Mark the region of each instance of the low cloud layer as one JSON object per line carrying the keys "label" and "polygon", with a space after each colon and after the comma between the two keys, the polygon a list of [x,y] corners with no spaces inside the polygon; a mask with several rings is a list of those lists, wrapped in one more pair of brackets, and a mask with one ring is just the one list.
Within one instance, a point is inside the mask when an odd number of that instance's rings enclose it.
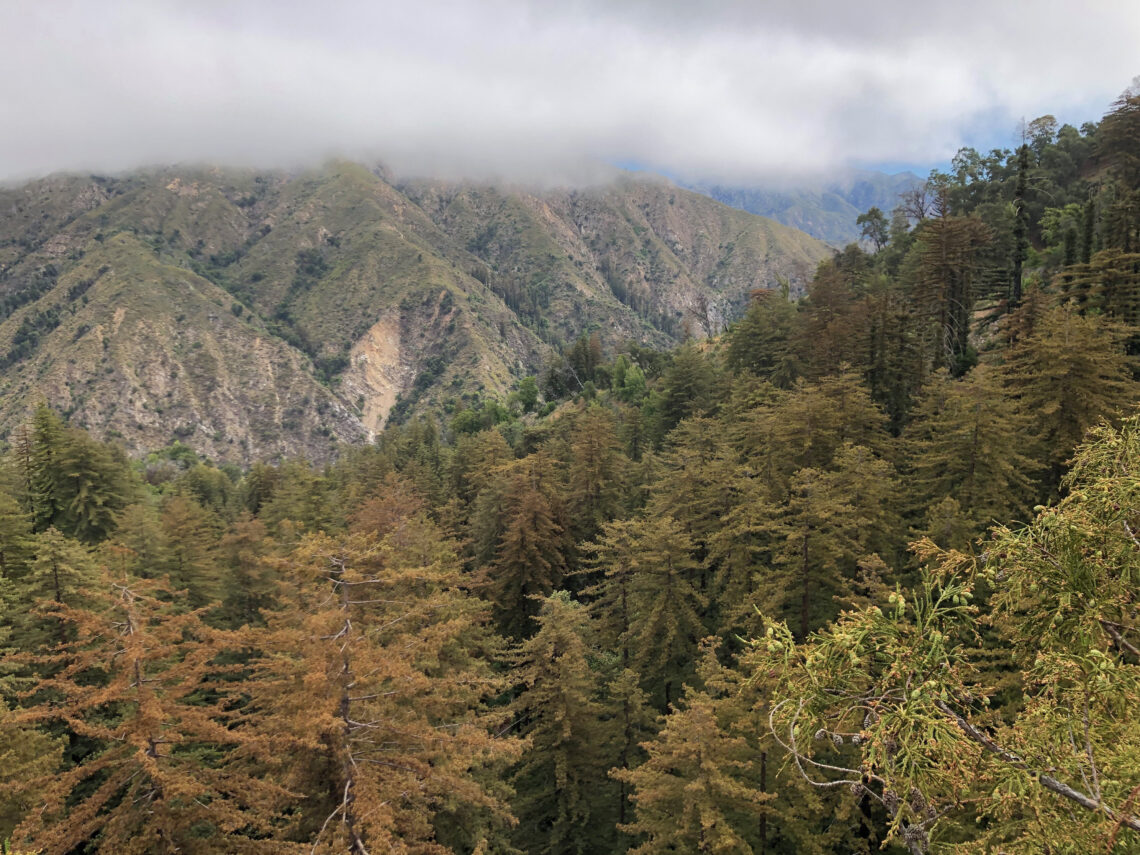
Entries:
{"label": "low cloud layer", "polygon": [[1016,119],[1052,112],[1064,119],[1095,119],[1140,70],[1140,6],[1131,0],[1002,2],[968,0],[935,6],[899,0],[767,2],[624,0],[393,2],[296,2],[292,0],[9,0],[0,11],[0,178],[16,178],[62,170],[115,170],[150,164],[205,161],[237,165],[290,166],[333,155],[377,158],[401,172],[552,181],[584,180],[605,164],[635,163],[691,178],[751,180],[822,172],[859,164],[928,163],[950,157],[960,144],[1011,144]]}

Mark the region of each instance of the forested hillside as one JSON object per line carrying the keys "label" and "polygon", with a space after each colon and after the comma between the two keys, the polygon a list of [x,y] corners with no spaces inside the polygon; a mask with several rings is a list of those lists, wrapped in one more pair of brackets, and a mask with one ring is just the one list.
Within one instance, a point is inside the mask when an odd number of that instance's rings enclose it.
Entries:
{"label": "forested hillside", "polygon": [[40,396],[101,438],[115,438],[136,453],[182,440],[215,458],[243,464],[292,455],[328,460],[337,443],[368,440],[390,419],[505,392],[586,331],[611,347],[629,342],[667,348],[687,336],[716,334],[746,309],[749,291],[788,282],[800,290],[828,249],[806,235],[659,181],[625,179],[585,190],[536,192],[433,181],[402,182],[359,164],[340,162],[300,174],[176,167],[111,177],[63,175],[0,191],[0,434],[27,418]]}
{"label": "forested hillside", "polygon": [[[133,461],[41,405],[14,433],[0,480],[0,563],[4,653],[0,830],[18,850],[48,853],[752,853],[1140,851],[1140,437],[1136,355],[1140,330],[1140,95],[1133,93],[1081,130],[1038,119],[1017,152],[960,152],[951,174],[934,174],[895,217],[865,217],[872,254],[853,245],[820,266],[802,299],[788,288],[756,290],[746,315],[722,335],[660,352],[583,335],[511,391],[407,419],[324,464],[302,460],[217,467],[180,442]],[[447,210],[499,205],[496,196],[472,191],[435,199],[409,188],[434,225],[462,235]],[[492,234],[484,252],[511,257]]]}

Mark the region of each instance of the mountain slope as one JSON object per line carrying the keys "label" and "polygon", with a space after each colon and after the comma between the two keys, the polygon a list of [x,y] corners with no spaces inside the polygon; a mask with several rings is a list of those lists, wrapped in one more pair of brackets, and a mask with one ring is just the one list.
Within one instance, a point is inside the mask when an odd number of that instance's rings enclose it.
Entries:
{"label": "mountain slope", "polygon": [[900,195],[922,183],[922,179],[910,172],[894,174],[866,171],[855,171],[845,177],[821,183],[802,186],[738,186],[718,184],[697,184],[692,188],[730,206],[772,219],[805,232],[838,248],[861,238],[861,232],[856,223],[858,216],[874,206],[888,215],[899,203]]}
{"label": "mountain slope", "polygon": [[0,193],[0,433],[7,433],[42,396],[99,435],[113,435],[139,451],[179,438],[213,457],[244,462],[293,452],[326,459],[337,443],[367,438],[389,420],[431,405],[501,393],[584,332],[596,332],[608,347],[631,341],[665,347],[683,336],[713,333],[742,310],[753,288],[802,285],[829,250],[806,235],[662,182],[623,180],[593,189],[541,192],[426,181],[393,184],[377,169],[336,161],[322,169],[295,174],[209,169],[163,169],[113,178],[57,176]]}

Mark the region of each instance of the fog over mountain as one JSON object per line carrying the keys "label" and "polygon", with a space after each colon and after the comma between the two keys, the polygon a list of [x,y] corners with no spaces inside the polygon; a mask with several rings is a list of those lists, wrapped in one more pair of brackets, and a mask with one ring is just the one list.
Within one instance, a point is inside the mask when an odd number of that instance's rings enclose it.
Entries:
{"label": "fog over mountain", "polygon": [[821,179],[792,182],[779,180],[756,184],[731,184],[696,182],[689,187],[728,205],[775,220],[801,230],[838,248],[861,238],[861,229],[857,221],[859,216],[874,206],[888,214],[899,205],[901,195],[922,183],[920,177],[909,171],[892,174],[863,170],[845,170]]}
{"label": "fog over mountain", "polygon": [[11,0],[0,7],[0,178],[15,179],[61,170],[117,171],[147,164],[205,161],[264,167],[305,164],[336,154],[381,159],[399,172],[559,183],[591,181],[609,175],[607,164],[632,162],[694,180],[730,182],[823,173],[849,165],[922,164],[949,158],[960,144],[1008,144],[1017,119],[1048,111],[1063,119],[1099,115],[1135,73],[1135,45],[1140,43],[1140,6],[1113,0],[1085,3],[1080,15],[1058,0],[994,4],[971,0],[943,8],[885,0],[849,5],[818,1],[794,4],[634,2],[615,4],[587,0],[549,5],[510,0],[400,3],[137,0],[50,3]]}

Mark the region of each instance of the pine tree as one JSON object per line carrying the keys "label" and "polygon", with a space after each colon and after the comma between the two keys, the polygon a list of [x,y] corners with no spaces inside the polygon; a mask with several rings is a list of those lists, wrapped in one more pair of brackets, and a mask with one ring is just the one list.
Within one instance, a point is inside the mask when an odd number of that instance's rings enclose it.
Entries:
{"label": "pine tree", "polygon": [[1014,200],[1015,213],[1014,228],[1014,248],[1010,281],[1009,307],[1012,311],[1020,306],[1023,294],[1023,268],[1028,254],[1029,244],[1028,234],[1029,218],[1026,208],[1026,198],[1028,187],[1029,159],[1029,146],[1023,143],[1018,150],[1016,186]]}
{"label": "pine tree", "polygon": [[749,463],[777,494],[784,489],[791,474],[800,468],[826,468],[845,443],[851,443],[879,451],[887,444],[886,416],[871,399],[867,388],[855,372],[848,370],[814,383],[801,383],[771,402],[763,404],[742,418],[735,427],[733,441]]}
{"label": "pine tree", "polygon": [[626,461],[620,453],[612,413],[598,405],[591,405],[577,415],[568,438],[570,457],[567,475],[567,502],[571,512],[571,532],[577,542],[592,540],[603,523],[617,516],[624,489],[624,465]]}
{"label": "pine tree", "polygon": [[957,381],[944,372],[936,375],[924,390],[905,435],[907,474],[905,481],[916,516],[946,497],[953,498],[970,518],[977,533],[995,521],[1007,521],[1019,514],[1024,517],[1034,498],[1033,475],[1038,465],[1025,453],[1027,421],[1002,387],[1000,372],[982,364]]}
{"label": "pine tree", "polygon": [[60,518],[64,509],[64,501],[59,487],[62,479],[59,459],[65,439],[65,427],[60,419],[45,403],[41,403],[33,413],[31,430],[32,440],[30,467],[27,476],[30,489],[29,508],[33,518],[34,530],[38,532],[55,525]]}
{"label": "pine tree", "polygon": [[760,291],[755,293],[746,315],[735,324],[729,337],[725,364],[733,371],[746,371],[769,380],[777,386],[788,387],[801,372],[790,345],[790,339],[795,327],[796,317],[795,305],[775,291]]}
{"label": "pine tree", "polygon": [[596,633],[604,647],[617,653],[622,669],[629,669],[633,656],[631,627],[633,619],[633,590],[641,549],[640,522],[636,520],[616,520],[604,525],[596,542],[584,545],[584,549],[588,554],[586,571],[600,578],[581,592],[589,603],[588,608]]}
{"label": "pine tree", "polygon": [[1073,304],[1069,303],[1044,312],[1037,321],[1031,334],[1017,340],[1009,352],[1001,374],[1020,410],[1030,419],[1029,433],[1040,445],[1042,456],[1053,469],[1045,488],[1054,488],[1066,461],[1087,430],[1103,418],[1114,418],[1134,405],[1135,394],[1128,362],[1121,345],[1122,330],[1101,318],[1082,316]]}
{"label": "pine tree", "polygon": [[[608,746],[610,773],[618,782],[616,822],[619,830],[633,819],[634,813],[629,782],[618,777],[615,773],[636,768],[645,760],[646,753],[642,745],[656,736],[659,730],[659,718],[649,705],[649,698],[640,687],[638,674],[629,668],[622,668],[607,684],[602,704],[604,715],[608,717],[611,730]],[[617,849],[631,841],[619,839]]]}
{"label": "pine tree", "polygon": [[950,216],[943,200],[940,204],[940,215],[924,220],[916,230],[917,242],[913,251],[915,267],[913,273],[917,303],[932,325],[934,336],[930,351],[937,366],[944,367],[958,376],[975,361],[968,341],[976,292],[978,253],[991,239],[991,231],[978,218]]}
{"label": "pine tree", "polygon": [[884,539],[892,528],[891,498],[894,488],[892,467],[860,446],[848,446],[838,455],[834,470],[802,469],[793,476],[787,503],[777,508],[767,527],[776,542],[772,567],[760,580],[758,594],[768,614],[793,619],[801,639],[836,613],[835,599],[848,596],[859,557],[884,547]]}
{"label": "pine tree", "polygon": [[217,548],[222,529],[221,521],[211,512],[203,508],[191,498],[181,495],[172,495],[162,504],[160,520],[164,537],[167,544],[167,565],[163,568],[176,590],[187,591],[187,601],[193,609],[216,601],[220,596],[221,581],[217,557]]}
{"label": "pine tree", "polygon": [[11,715],[15,723],[62,723],[70,732],[99,746],[66,771],[47,769],[33,781],[36,808],[27,812],[13,835],[17,844],[48,855],[72,852],[78,848],[103,853],[296,852],[285,842],[270,839],[285,792],[260,775],[271,748],[241,726],[225,668],[217,663],[225,648],[225,639],[201,623],[199,612],[181,612],[156,582],[105,577],[84,591],[83,608],[53,601],[45,614],[68,628],[50,655],[38,659],[49,671],[24,695],[23,706]]}
{"label": "pine tree", "polygon": [[[1135,849],[1140,837],[1135,785],[1140,773],[1140,739],[1134,726],[1140,705],[1140,649],[1135,606],[1139,593],[1135,473],[1140,462],[1140,422],[1133,416],[1116,429],[1099,425],[1077,453],[1061,500],[1024,526],[995,528],[978,558],[921,541],[914,546],[924,566],[920,583],[909,593],[892,592],[885,608],[872,604],[845,614],[832,626],[801,645],[778,623],[756,646],[755,672],[772,680],[772,732],[794,756],[796,769],[820,787],[851,787],[877,801],[888,812],[890,837],[916,855],[929,852],[943,830],[964,832],[975,850],[1023,853]],[[1017,677],[1016,703],[994,711],[1000,687],[987,683],[1000,662]],[[979,617],[998,633],[987,651]],[[837,756],[831,743],[853,746],[853,755]]]}
{"label": "pine tree", "polygon": [[158,509],[154,504],[147,502],[128,505],[118,514],[114,535],[100,547],[106,553],[107,564],[120,574],[125,573],[142,578],[154,578],[171,570],[171,549]]}
{"label": "pine tree", "polygon": [[56,616],[44,613],[39,607],[49,603],[59,606],[78,607],[82,605],[85,590],[92,582],[97,572],[97,566],[88,548],[52,528],[33,536],[31,543],[32,559],[25,574],[11,586],[11,602],[5,622],[11,626],[14,641],[21,650],[32,651],[67,641],[69,623]]}
{"label": "pine tree", "polygon": [[651,855],[678,852],[752,855],[754,836],[761,804],[769,797],[741,778],[751,770],[751,752],[745,738],[725,733],[718,724],[714,702],[697,692],[688,691],[682,707],[667,717],[664,728],[655,740],[647,744],[649,759],[636,769],[615,772],[615,777],[633,786],[632,798],[636,805],[636,820],[624,828],[628,833],[645,837],[645,841],[631,850],[631,855]]}
{"label": "pine tree", "polygon": [[504,634],[517,638],[525,637],[534,630],[533,617],[538,607],[534,597],[545,597],[561,584],[570,567],[570,556],[573,546],[567,530],[568,522],[564,504],[555,493],[556,486],[550,459],[544,453],[537,453],[504,470],[504,482],[498,491],[500,503],[495,523],[483,523],[489,528],[493,525],[499,532],[493,557],[480,576],[480,589],[493,604],[496,621]]}
{"label": "pine tree", "polygon": [[15,723],[11,712],[6,705],[0,704],[0,841],[9,841],[13,831],[23,818],[39,806],[40,793],[36,782],[47,779],[60,768],[63,760],[63,740],[46,734],[32,725]]}
{"label": "pine tree", "polygon": [[36,532],[54,526],[65,534],[92,543],[102,540],[114,529],[116,513],[130,502],[135,492],[127,460],[122,453],[92,439],[84,432],[67,428],[59,417],[44,403],[33,413],[31,429],[19,437],[16,461],[27,489],[27,502]]}
{"label": "pine tree", "polygon": [[[636,558],[629,595],[631,606],[629,631],[619,643],[630,647],[634,669],[641,676],[643,685],[659,709],[665,709],[678,696],[682,682],[692,673],[694,656],[699,642],[706,634],[702,616],[708,600],[698,591],[697,578],[699,566],[692,556],[693,544],[671,517],[640,517],[632,533]],[[601,596],[611,600],[613,595],[607,592]]]}
{"label": "pine tree", "polygon": [[233,628],[262,624],[264,620],[263,614],[273,606],[276,593],[276,579],[269,557],[272,546],[266,526],[259,520],[253,518],[247,513],[243,513],[231,525],[218,544],[218,557],[224,572],[221,584],[221,601],[218,616],[222,624]]}
{"label": "pine tree", "polygon": [[695,345],[688,343],[679,348],[673,355],[673,360],[662,379],[662,399],[661,403],[662,431],[666,433],[674,427],[683,419],[703,412],[712,405],[715,380],[715,371],[709,360]]}
{"label": "pine tree", "polygon": [[20,577],[25,571],[31,556],[31,528],[28,516],[14,499],[0,491],[0,577],[11,579]]}
{"label": "pine tree", "polygon": [[527,747],[511,778],[517,796],[512,804],[520,822],[514,838],[521,848],[536,855],[586,854],[607,850],[612,843],[613,816],[603,810],[617,803],[611,792],[617,788],[606,779],[602,710],[597,702],[598,680],[589,668],[586,611],[571,600],[567,592],[557,592],[544,601],[536,619],[539,630],[521,645],[515,664],[522,689],[511,708],[527,739]]}
{"label": "pine tree", "polygon": [[484,628],[483,604],[458,589],[463,577],[453,547],[421,513],[381,540],[370,534],[308,535],[279,566],[285,580],[277,609],[267,615],[268,629],[251,627],[247,632],[249,646],[266,654],[251,665],[249,718],[276,741],[282,754],[282,774],[290,787],[304,796],[291,834],[308,842],[306,850],[318,853],[396,851],[443,853],[454,847],[470,852],[508,820],[495,774],[517,754],[513,741],[492,736],[503,717],[487,713],[482,703],[502,690],[502,682],[491,674],[490,661],[498,647]]}
{"label": "pine tree", "polygon": [[[649,515],[673,518],[692,541],[695,555],[702,552],[708,540],[719,527],[722,516],[732,506],[734,499],[732,491],[733,477],[740,465],[739,454],[725,440],[717,420],[706,418],[690,418],[678,427],[670,437],[670,447],[658,457],[659,475],[652,485],[648,509]],[[707,580],[702,577],[698,584],[705,590]]]}

